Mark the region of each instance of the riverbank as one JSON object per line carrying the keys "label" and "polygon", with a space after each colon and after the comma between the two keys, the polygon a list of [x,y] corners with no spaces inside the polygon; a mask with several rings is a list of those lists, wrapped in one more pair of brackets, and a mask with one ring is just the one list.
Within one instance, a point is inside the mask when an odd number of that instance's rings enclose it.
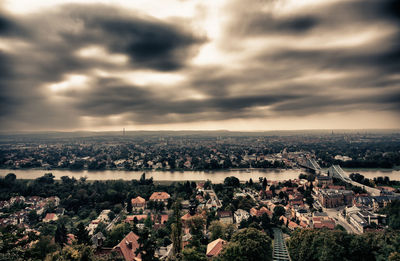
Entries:
{"label": "riverbank", "polygon": [[[140,171],[109,170],[93,171],[83,170],[79,171],[63,170],[14,169],[0,169],[0,176],[4,176],[9,173],[15,173],[18,179],[35,179],[42,176],[45,173],[52,173],[58,180],[63,176],[73,177],[77,179],[85,177],[89,180],[114,180],[121,179],[125,180],[140,179],[140,176],[145,172],[147,178],[152,177],[154,181],[166,181],[170,182],[191,180],[189,181],[197,181],[210,180],[214,183],[222,183],[226,177],[233,176],[237,177],[241,182],[248,181],[250,178],[257,182],[260,177],[269,180],[280,181],[292,179],[297,179],[300,173],[305,173],[304,169],[297,168],[295,169],[245,169],[227,170],[205,171],[159,171],[155,170],[151,171]],[[400,180],[400,171],[396,170],[387,171],[369,170],[365,170],[361,171],[353,169],[349,170],[345,170],[349,174],[355,172],[361,173],[364,177],[372,179],[375,177],[383,176],[387,176],[392,180]]]}

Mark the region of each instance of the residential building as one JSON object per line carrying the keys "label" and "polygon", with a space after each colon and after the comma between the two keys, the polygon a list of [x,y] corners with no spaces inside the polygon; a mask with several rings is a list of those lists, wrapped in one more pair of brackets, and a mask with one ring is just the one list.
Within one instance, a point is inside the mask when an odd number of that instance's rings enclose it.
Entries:
{"label": "residential building", "polygon": [[242,209],[239,209],[234,212],[234,218],[236,223],[239,224],[244,220],[247,220],[250,216],[249,212],[246,211]]}
{"label": "residential building", "polygon": [[233,222],[233,216],[231,211],[219,211],[218,210],[217,215],[220,221],[221,222],[225,224],[232,224]]}
{"label": "residential building", "polygon": [[142,210],[143,211],[145,209],[146,205],[146,200],[143,198],[139,196],[138,197],[131,199],[132,209],[135,212]]}
{"label": "residential building", "polygon": [[115,251],[121,255],[127,261],[141,261],[140,254],[138,255],[137,256],[136,251],[139,247],[139,243],[138,242],[139,236],[134,233],[135,232],[130,232],[127,236],[123,238],[119,244],[113,248],[113,251]]}
{"label": "residential building", "polygon": [[54,221],[58,220],[58,216],[54,213],[47,213],[44,219],[43,218],[43,222],[47,222]]}
{"label": "residential building", "polygon": [[168,193],[164,192],[155,192],[151,195],[149,200],[158,202],[162,202],[166,205],[168,202],[169,197],[170,199],[170,195]]}
{"label": "residential building", "polygon": [[265,207],[264,206],[257,210],[255,207],[254,209],[254,207],[250,209],[250,215],[252,216],[261,217],[264,213],[268,215],[271,218],[273,214],[272,212]]}
{"label": "residential building", "polygon": [[350,205],[351,207],[353,200],[354,196],[352,191],[348,190],[323,189],[319,190],[318,198],[321,205],[326,208],[333,208],[345,205]]}
{"label": "residential building", "polygon": [[227,243],[226,241],[220,238],[217,239],[211,242],[207,245],[206,256],[210,258],[212,258],[217,256],[220,254],[224,247]]}

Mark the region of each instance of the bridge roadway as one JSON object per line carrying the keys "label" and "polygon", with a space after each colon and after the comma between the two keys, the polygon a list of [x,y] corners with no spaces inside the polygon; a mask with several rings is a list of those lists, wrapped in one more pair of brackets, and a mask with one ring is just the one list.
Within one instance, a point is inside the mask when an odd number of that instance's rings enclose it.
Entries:
{"label": "bridge roadway", "polygon": [[328,175],[330,176],[339,178],[344,181],[353,185],[354,186],[360,187],[364,189],[370,194],[373,196],[379,196],[381,192],[380,191],[379,189],[371,188],[373,187],[366,186],[360,183],[354,181],[350,179],[350,178],[344,170],[338,165],[332,165],[328,170]]}
{"label": "bridge roadway", "polygon": [[289,261],[291,260],[286,246],[285,242],[283,238],[282,232],[281,230],[277,228],[273,228],[274,236],[274,240],[273,257],[273,261]]}
{"label": "bridge roadway", "polygon": [[373,196],[379,196],[380,194],[380,190],[361,184],[350,179],[350,178],[346,172],[338,165],[332,165],[327,171],[323,171],[318,164],[314,159],[308,159],[305,165],[301,166],[314,170],[317,174],[318,172],[326,174],[331,177],[335,177],[340,179],[355,186],[360,187],[364,189],[370,194]]}

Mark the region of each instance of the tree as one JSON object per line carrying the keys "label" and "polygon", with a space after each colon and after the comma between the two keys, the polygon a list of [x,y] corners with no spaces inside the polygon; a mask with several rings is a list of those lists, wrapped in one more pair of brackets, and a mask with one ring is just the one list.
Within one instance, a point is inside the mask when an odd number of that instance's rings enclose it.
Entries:
{"label": "tree", "polygon": [[254,183],[251,177],[249,180],[249,186],[252,187]]}
{"label": "tree", "polygon": [[67,243],[68,239],[67,234],[67,230],[64,223],[63,222],[59,222],[57,225],[57,227],[55,233],[55,242],[61,246],[61,247],[65,244]]}
{"label": "tree", "polygon": [[271,224],[270,223],[271,221],[268,215],[269,214],[263,213],[260,219],[261,223],[261,227],[266,231],[266,230],[270,229]]}
{"label": "tree", "polygon": [[39,216],[35,210],[31,210],[28,214],[28,220],[31,225],[35,225],[38,221],[39,220]]}
{"label": "tree", "polygon": [[94,255],[93,250],[91,247],[83,245],[74,245],[70,246],[67,246],[60,250],[48,255],[45,260],[46,261],[51,261],[55,260],[60,261],[91,261],[98,260],[94,258]]}
{"label": "tree", "polygon": [[400,261],[400,253],[398,252],[394,252],[392,253],[391,253],[389,257],[389,261]]}
{"label": "tree", "polygon": [[227,245],[224,249],[221,254],[221,261],[263,261],[272,260],[272,252],[271,239],[264,233],[253,228],[249,228],[238,231],[234,234],[231,241]]}
{"label": "tree", "polygon": [[224,229],[225,231],[224,225],[222,222],[218,221],[213,221],[210,226],[209,229],[210,233],[211,231],[211,236],[210,240],[213,241],[219,238],[223,238],[224,240]]}
{"label": "tree", "polygon": [[174,255],[179,257],[182,250],[183,245],[182,244],[182,224],[180,216],[180,202],[181,201],[177,200],[173,207],[173,215],[172,232],[171,237],[173,244],[173,251]]}
{"label": "tree", "polygon": [[273,216],[278,218],[283,215],[285,215],[286,211],[285,211],[284,207],[280,206],[276,206],[274,209]]}
{"label": "tree", "polygon": [[183,257],[183,261],[206,261],[207,259],[206,255],[202,252],[197,251],[196,248],[192,247],[193,248],[185,248],[182,253]]}
{"label": "tree", "polygon": [[203,231],[205,223],[205,221],[203,217],[199,216],[195,216],[191,218],[190,218],[188,222],[189,222],[188,226],[189,224],[190,231],[193,236],[197,236],[200,237],[203,235]]}
{"label": "tree", "polygon": [[212,182],[209,180],[207,180],[204,184],[204,189],[211,189],[212,187]]}
{"label": "tree", "polygon": [[90,244],[90,238],[88,232],[85,227],[83,223],[81,221],[77,226],[77,230],[76,234],[77,240],[79,244]]}
{"label": "tree", "polygon": [[133,207],[132,206],[132,202],[130,196],[127,201],[127,212],[130,213],[132,212]]}
{"label": "tree", "polygon": [[137,249],[135,253],[136,255],[140,254],[141,256],[141,260],[146,261],[151,261],[156,260],[154,256],[155,251],[156,247],[156,243],[155,240],[151,234],[150,236],[149,230],[145,228],[145,229],[139,231],[138,234],[139,237],[138,240],[139,247]]}
{"label": "tree", "polygon": [[4,179],[7,184],[9,184],[13,183],[16,179],[16,175],[13,173],[8,173],[4,178]]}
{"label": "tree", "polygon": [[224,183],[226,186],[233,187],[238,187],[240,186],[240,182],[239,179],[233,176],[229,177],[226,177],[224,181]]}
{"label": "tree", "polygon": [[29,256],[30,256],[36,260],[44,260],[47,254],[56,251],[57,247],[52,241],[51,237],[49,236],[41,236],[38,241],[33,246],[29,251]]}
{"label": "tree", "polygon": [[123,224],[119,224],[114,227],[109,234],[105,243],[106,246],[110,246],[112,247],[119,243],[129,231],[130,229],[130,225],[127,223]]}
{"label": "tree", "polygon": [[268,184],[267,180],[265,177],[262,182],[262,189],[265,190]]}
{"label": "tree", "polygon": [[396,229],[396,230],[400,229],[400,200],[394,200],[386,206],[383,210],[383,212],[389,216],[389,220],[388,224],[392,229]]}

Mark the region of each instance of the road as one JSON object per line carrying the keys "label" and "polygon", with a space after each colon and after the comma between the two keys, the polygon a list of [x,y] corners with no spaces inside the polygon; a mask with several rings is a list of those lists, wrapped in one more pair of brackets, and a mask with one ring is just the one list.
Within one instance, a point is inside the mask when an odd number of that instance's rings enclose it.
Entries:
{"label": "road", "polygon": [[344,208],[345,207],[340,207],[338,208],[323,208],[323,212],[325,212],[329,215],[328,216],[334,219],[336,223],[344,227],[348,233],[355,234],[362,234],[357,230],[350,224],[342,218],[339,214]]}

